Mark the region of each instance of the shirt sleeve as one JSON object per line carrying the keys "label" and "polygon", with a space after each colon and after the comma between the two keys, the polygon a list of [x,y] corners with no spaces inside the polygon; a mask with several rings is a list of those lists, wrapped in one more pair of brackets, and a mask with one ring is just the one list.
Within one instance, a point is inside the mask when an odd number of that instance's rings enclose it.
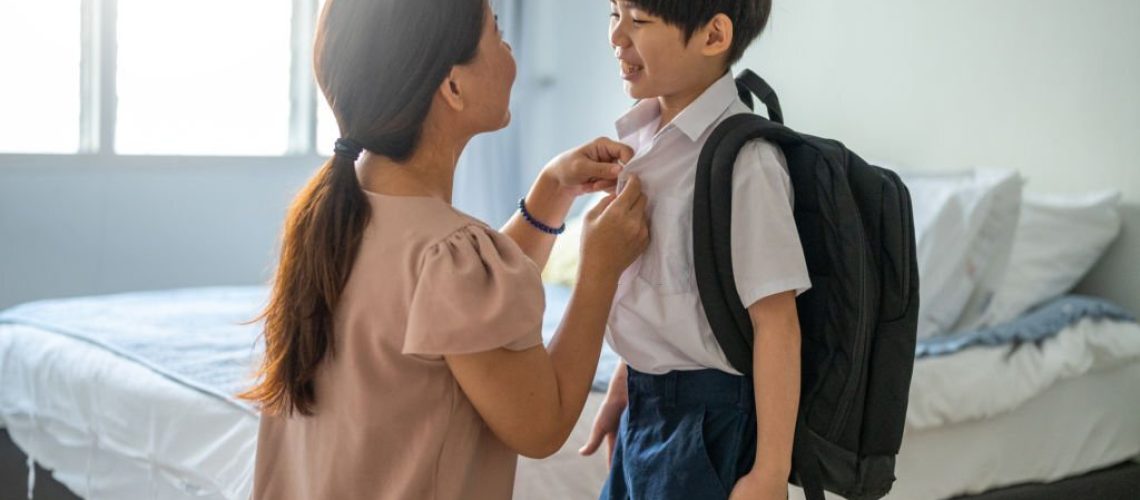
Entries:
{"label": "shirt sleeve", "polygon": [[793,215],[794,196],[785,158],[781,150],[769,142],[758,140],[747,143],[738,156],[734,170],[731,233],[732,258],[737,290],[744,305],[749,306],[771,295],[794,290],[798,295],[810,289],[811,285],[803,250]]}
{"label": "shirt sleeve", "polygon": [[411,300],[408,323],[403,349],[404,354],[427,355],[470,354],[504,348],[517,351],[525,350],[542,344],[541,330],[545,299],[538,269],[526,254],[508,237],[489,228],[472,225],[461,229],[428,248],[423,256],[417,285]]}

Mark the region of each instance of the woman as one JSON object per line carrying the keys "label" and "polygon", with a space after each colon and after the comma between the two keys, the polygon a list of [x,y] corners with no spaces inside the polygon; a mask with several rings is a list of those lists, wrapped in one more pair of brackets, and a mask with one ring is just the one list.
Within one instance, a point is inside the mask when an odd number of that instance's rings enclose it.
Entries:
{"label": "woman", "polygon": [[544,301],[539,275],[560,225],[576,195],[613,187],[621,164],[633,154],[627,147],[602,139],[558,157],[547,166],[501,234],[450,206],[456,160],[472,135],[505,127],[515,63],[485,0],[329,0],[322,13],[315,54],[317,78],[341,128],[336,153],[298,197],[289,215],[272,299],[264,314],[266,351],[259,384],[245,396],[263,407],[253,497],[260,499],[509,499],[517,456],[546,457],[559,448],[578,419],[594,373],[618,276],[644,249],[648,240],[644,199],[636,179],[589,211],[584,235],[580,277],[563,322],[549,348],[543,347],[540,332]]}

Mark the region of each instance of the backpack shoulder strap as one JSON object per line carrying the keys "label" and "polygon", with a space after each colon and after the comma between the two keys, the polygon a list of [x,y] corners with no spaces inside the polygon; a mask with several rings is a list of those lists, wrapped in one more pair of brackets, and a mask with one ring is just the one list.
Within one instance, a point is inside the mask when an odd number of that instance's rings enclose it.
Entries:
{"label": "backpack shoulder strap", "polygon": [[737,292],[732,265],[731,236],[733,175],[737,157],[744,146],[751,140],[766,139],[783,145],[800,139],[798,135],[779,124],[754,114],[747,113],[729,117],[716,127],[703,147],[698,160],[694,190],[692,229],[694,266],[699,295],[709,323],[730,364],[743,374],[750,375],[752,371],[753,333],[751,319]]}
{"label": "backpack shoulder strap", "polygon": [[782,108],[777,95],[773,88],[762,78],[751,70],[746,69],[737,76],[736,81],[739,95],[742,101],[751,109],[755,110],[752,94],[759,97],[762,103],[766,106],[769,119],[780,124],[784,123]]}

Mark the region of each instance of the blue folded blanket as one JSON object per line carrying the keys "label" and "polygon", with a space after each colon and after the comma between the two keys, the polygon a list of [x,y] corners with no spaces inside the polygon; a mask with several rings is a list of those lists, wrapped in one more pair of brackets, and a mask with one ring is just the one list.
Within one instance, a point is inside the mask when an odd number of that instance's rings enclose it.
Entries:
{"label": "blue folded blanket", "polygon": [[124,294],[41,301],[25,304],[0,312],[0,323],[25,325],[75,338],[96,345],[141,364],[170,379],[226,401],[252,412],[253,408],[233,397],[252,386],[257,361],[264,346],[259,341],[261,323],[249,324],[260,312],[267,300],[267,289],[263,287],[205,288]]}
{"label": "blue folded blanket", "polygon": [[916,356],[920,358],[949,355],[971,347],[980,346],[1022,345],[1026,343],[1038,343],[1054,336],[1065,329],[1087,318],[1118,321],[1135,322],[1136,318],[1130,313],[1118,306],[1102,299],[1075,295],[1069,295],[1055,299],[1036,308],[1009,323],[921,340],[916,347]]}

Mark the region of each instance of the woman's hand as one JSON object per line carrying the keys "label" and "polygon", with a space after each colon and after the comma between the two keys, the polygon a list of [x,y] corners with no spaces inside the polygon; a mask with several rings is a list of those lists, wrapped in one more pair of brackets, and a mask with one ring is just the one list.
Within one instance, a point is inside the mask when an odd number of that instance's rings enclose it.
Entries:
{"label": "woman's hand", "polygon": [[563,153],[554,159],[545,167],[540,176],[551,180],[565,195],[572,197],[600,191],[607,191],[612,193],[623,165],[632,159],[634,152],[629,146],[606,138],[600,138],[575,149]]}
{"label": "woman's hand", "polygon": [[602,200],[587,213],[582,240],[582,254],[579,272],[579,281],[602,278],[616,280],[647,248],[650,236],[646,210],[647,198],[641,191],[640,180],[635,176],[631,176],[619,194],[612,194]]}

